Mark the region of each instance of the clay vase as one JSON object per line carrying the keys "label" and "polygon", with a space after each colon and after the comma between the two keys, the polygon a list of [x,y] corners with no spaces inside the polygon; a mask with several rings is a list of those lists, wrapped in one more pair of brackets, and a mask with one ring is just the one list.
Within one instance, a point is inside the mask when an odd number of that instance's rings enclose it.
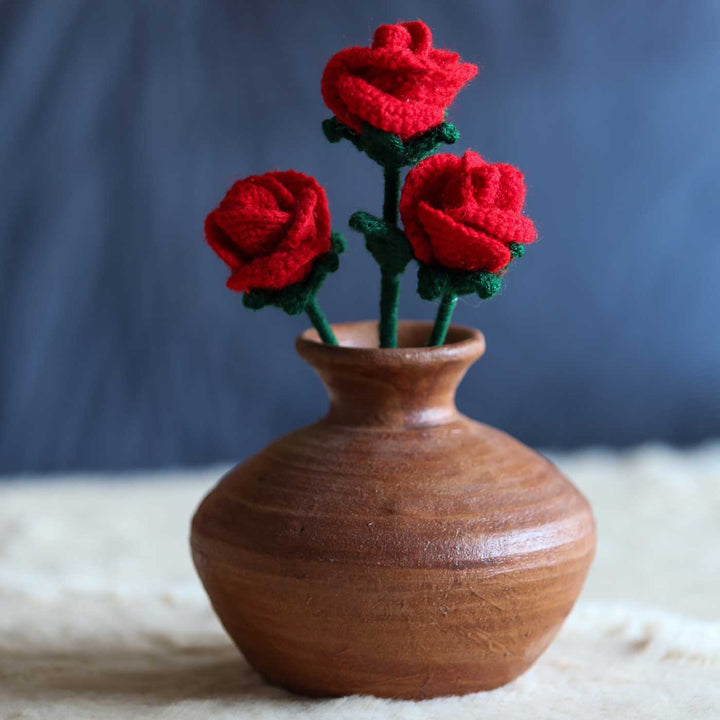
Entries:
{"label": "clay vase", "polygon": [[469,366],[485,352],[483,334],[463,327],[451,327],[446,346],[426,348],[430,323],[401,322],[398,349],[377,349],[377,324],[361,322],[333,326],[341,346],[321,345],[314,330],[302,334],[296,349],[321,377],[331,399],[326,418],[282,438],[226,474],[201,504],[193,520],[191,541],[194,563],[221,622],[250,664],[270,682],[309,696],[333,696],[360,693],[412,699],[489,690],[509,682],[530,667],[553,639],[580,593],[595,550],[595,525],[589,503],[551,462],[503,432],[468,419],[455,409],[455,390]]}

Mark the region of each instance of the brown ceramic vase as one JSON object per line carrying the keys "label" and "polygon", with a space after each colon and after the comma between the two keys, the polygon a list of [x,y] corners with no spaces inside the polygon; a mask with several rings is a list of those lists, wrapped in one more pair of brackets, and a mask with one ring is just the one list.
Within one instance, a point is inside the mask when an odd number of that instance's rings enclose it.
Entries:
{"label": "brown ceramic vase", "polygon": [[595,525],[588,502],[551,462],[506,434],[461,415],[454,405],[455,390],[469,366],[484,353],[484,337],[475,330],[453,326],[443,347],[427,348],[430,323],[401,322],[398,349],[377,349],[377,324],[361,322],[333,326],[341,347],[322,345],[312,330],[297,340],[297,351],[320,376],[330,395],[330,412],[321,421],[283,437],[225,475],[200,506],[193,520],[191,544],[194,562],[220,620],[250,664],[270,682],[313,697],[359,693],[414,699],[492,689],[509,682],[531,666],[552,640],[579,595],[595,550]]}

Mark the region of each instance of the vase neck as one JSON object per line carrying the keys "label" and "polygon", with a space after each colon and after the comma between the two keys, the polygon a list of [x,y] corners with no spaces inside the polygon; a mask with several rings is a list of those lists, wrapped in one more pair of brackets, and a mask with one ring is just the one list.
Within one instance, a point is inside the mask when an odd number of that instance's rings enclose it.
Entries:
{"label": "vase neck", "polygon": [[455,391],[466,371],[484,352],[485,343],[482,334],[472,329],[453,327],[449,331],[447,344],[436,348],[424,347],[431,332],[431,322],[401,322],[398,329],[399,348],[393,349],[377,349],[377,323],[359,322],[332,326],[340,346],[330,346],[318,342],[316,331],[308,331],[298,338],[297,351],[318,373],[331,399],[327,422],[347,425],[409,428],[439,425],[453,421],[458,413],[455,403]]}

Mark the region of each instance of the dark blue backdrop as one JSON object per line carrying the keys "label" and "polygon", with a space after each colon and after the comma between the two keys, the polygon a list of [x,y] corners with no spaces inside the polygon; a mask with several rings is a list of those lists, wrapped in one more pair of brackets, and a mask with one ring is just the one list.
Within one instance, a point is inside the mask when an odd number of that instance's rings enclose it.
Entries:
{"label": "dark blue backdrop", "polygon": [[[326,59],[343,46],[367,43],[376,24],[420,17],[433,28],[436,42],[483,66],[479,78],[461,93],[449,117],[463,133],[457,152],[471,146],[489,159],[520,165],[529,183],[528,213],[538,224],[542,239],[511,272],[503,296],[484,304],[463,301],[455,319],[486,331],[489,352],[464,382],[460,408],[538,445],[627,444],[656,438],[689,444],[720,433],[720,363],[719,296],[720,4],[716,0],[574,3],[563,0],[538,2],[256,2],[39,0],[0,3],[0,334],[0,472],[188,464],[241,458],[280,434],[317,417],[326,405],[319,383],[292,351],[293,338],[307,323],[272,310],[252,315],[223,285],[227,272],[202,242],[202,219],[236,177],[291,167],[314,175],[327,187],[337,229],[354,209],[380,210],[380,172],[349,145],[329,146],[320,133],[320,121],[329,115],[320,98],[319,81]],[[321,301],[333,321],[377,316],[378,276],[356,235],[343,267],[322,292]],[[435,309],[414,296],[414,273],[406,277],[401,312],[404,317],[430,317]]]}

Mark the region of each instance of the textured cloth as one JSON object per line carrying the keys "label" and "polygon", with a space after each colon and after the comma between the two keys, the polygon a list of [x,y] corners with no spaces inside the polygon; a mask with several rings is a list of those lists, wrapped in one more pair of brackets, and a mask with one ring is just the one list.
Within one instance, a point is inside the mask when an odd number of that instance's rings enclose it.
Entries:
{"label": "textured cloth", "polygon": [[0,485],[0,718],[174,718],[268,718],[440,720],[559,718],[694,718],[720,718],[720,455],[720,444],[682,454],[657,447],[619,454],[591,452],[555,458],[593,503],[599,526],[599,552],[582,598],[553,646],[527,674],[495,692],[415,703],[362,697],[311,701],[268,686],[248,667],[221,629],[194,574],[188,551],[188,521],[195,506],[223,470],[115,477],[76,477],[50,481],[29,478]]}

